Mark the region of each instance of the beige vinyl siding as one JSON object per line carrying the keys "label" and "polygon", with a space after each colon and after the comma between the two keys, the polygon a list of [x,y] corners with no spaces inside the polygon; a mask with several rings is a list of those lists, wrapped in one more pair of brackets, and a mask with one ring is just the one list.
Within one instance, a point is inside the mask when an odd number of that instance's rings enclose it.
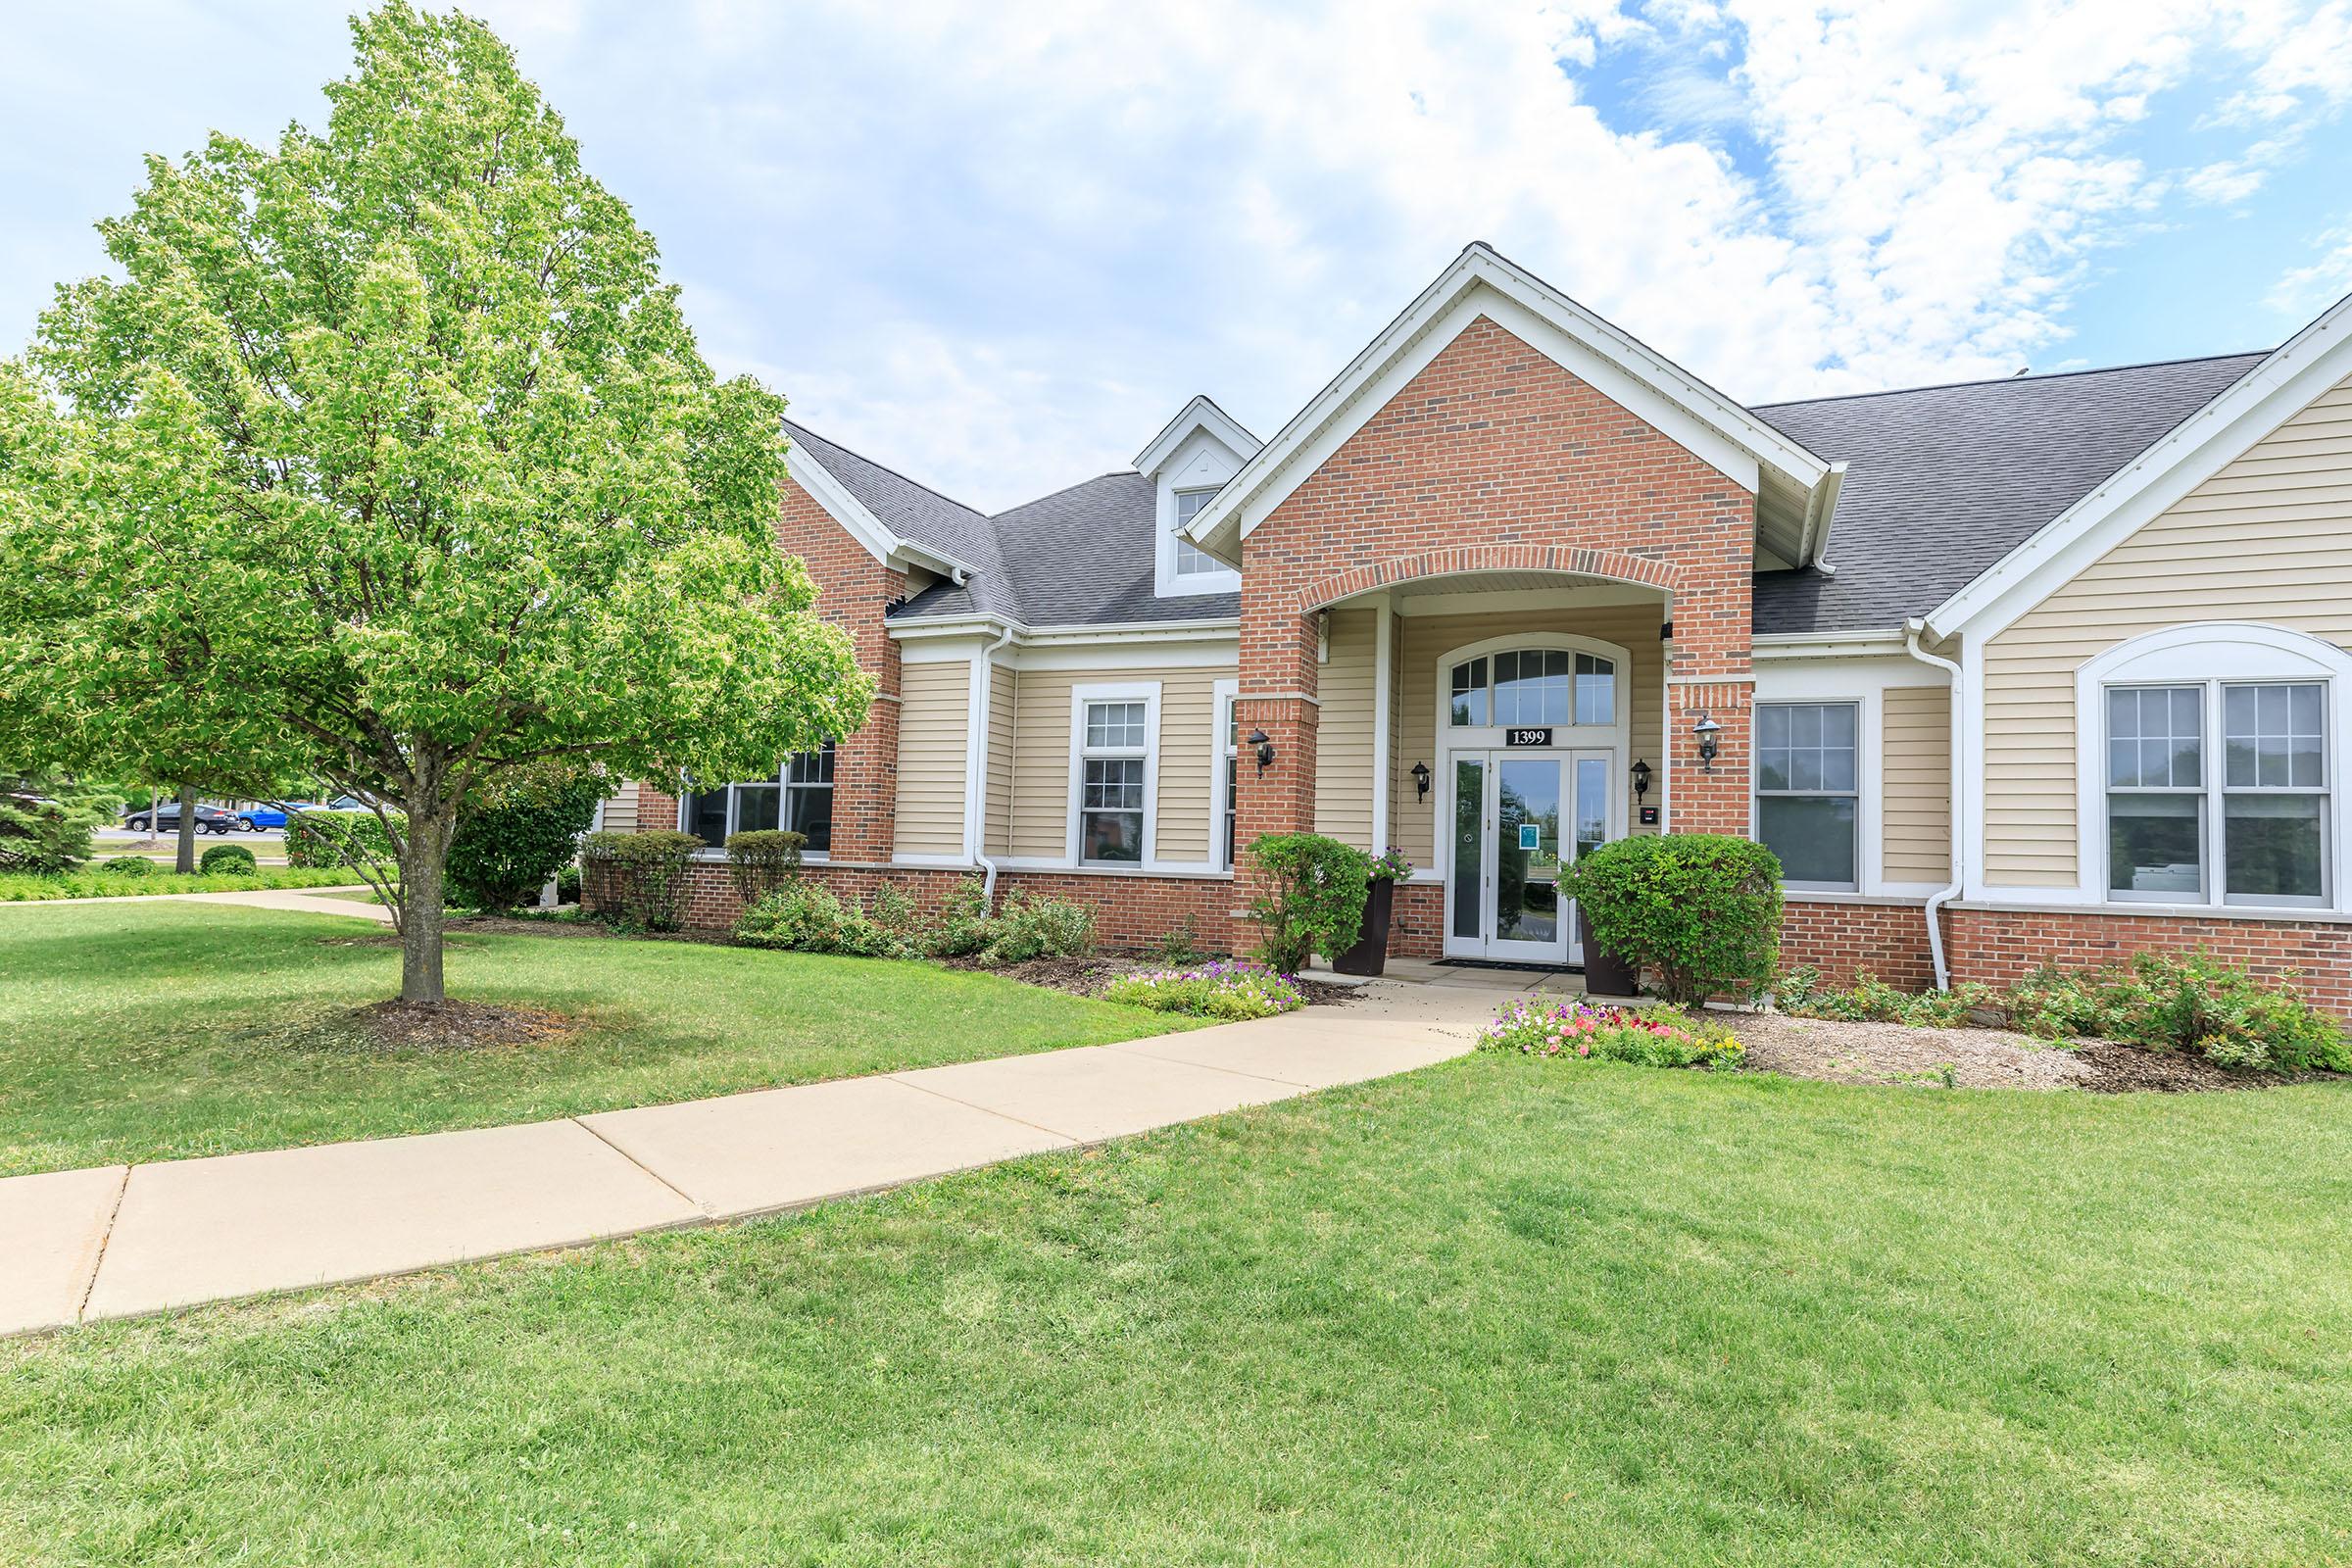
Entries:
{"label": "beige vinyl siding", "polygon": [[1984,815],[1986,877],[1994,886],[2074,886],[2077,880],[2075,675],[2082,663],[2129,638],[2185,623],[2208,620],[2257,621],[2293,629],[2342,645],[2352,644],[2352,379],[2346,379],[2060,589],[1985,646]]}
{"label": "beige vinyl siding", "polygon": [[1950,880],[1950,695],[1947,687],[1889,687],[1882,693],[1882,805],[1883,877],[1891,882],[1945,883]]}
{"label": "beige vinyl siding", "polygon": [[1208,860],[1210,852],[1210,820],[1214,808],[1214,681],[1232,676],[1229,670],[1189,669],[1157,672],[1162,687],[1153,854],[1159,861],[1191,864]]}
{"label": "beige vinyl siding", "polygon": [[1012,740],[1013,769],[1009,810],[1009,855],[1021,858],[1063,859],[1068,854],[1070,815],[1070,724],[1073,687],[1083,685],[1158,684],[1161,693],[1152,852],[1162,861],[1193,863],[1208,858],[1210,818],[1214,805],[1213,683],[1234,677],[1233,666],[1171,669],[1022,670],[1018,678]]}
{"label": "beige vinyl siding", "polygon": [[969,726],[970,663],[959,659],[950,662],[906,664],[902,669],[895,849],[901,855],[954,856],[962,854],[967,744]]}
{"label": "beige vinyl siding", "polygon": [[621,783],[613,796],[605,801],[602,821],[604,831],[627,833],[638,831],[639,826],[638,797],[640,788],[635,781]]}
{"label": "beige vinyl siding", "polygon": [[[1513,611],[1507,613],[1400,617],[1396,626],[1397,710],[1392,731],[1396,737],[1392,760],[1392,836],[1418,868],[1433,864],[1432,807],[1439,794],[1434,782],[1430,796],[1418,799],[1409,770],[1416,761],[1426,762],[1434,773],[1442,764],[1436,750],[1437,662],[1448,650],[1517,632],[1551,632],[1583,635],[1628,648],[1633,663],[1630,680],[1632,756],[1623,760],[1626,768],[1643,758],[1663,776],[1664,650],[1658,636],[1664,613],[1662,603]],[[1640,827],[1629,795],[1625,815],[1634,832],[1656,831]],[[1623,771],[1614,783],[1622,791],[1631,787]],[[1658,804],[1655,788],[1645,804]]]}
{"label": "beige vinyl siding", "polygon": [[1376,684],[1375,661],[1378,612],[1369,608],[1334,610],[1328,620],[1328,660],[1319,670],[1315,831],[1378,853],[1372,844],[1373,750]]}
{"label": "beige vinyl siding", "polygon": [[1011,809],[1015,787],[1015,753],[1017,679],[1014,669],[998,663],[991,667],[983,853],[993,857],[1009,854]]}

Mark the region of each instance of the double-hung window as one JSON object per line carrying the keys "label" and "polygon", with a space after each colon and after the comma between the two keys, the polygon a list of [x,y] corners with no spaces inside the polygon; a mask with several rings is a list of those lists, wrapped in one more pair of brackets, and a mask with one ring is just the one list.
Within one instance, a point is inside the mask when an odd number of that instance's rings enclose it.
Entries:
{"label": "double-hung window", "polygon": [[1219,751],[1223,787],[1220,833],[1222,849],[1221,868],[1232,869],[1236,863],[1236,843],[1240,735],[1236,698],[1228,693],[1219,700]]}
{"label": "double-hung window", "polygon": [[681,803],[680,825],[713,847],[722,846],[730,833],[781,828],[804,834],[806,853],[821,855],[830,852],[835,746],[828,742],[821,750],[797,754],[787,760],[774,777],[695,791]]}
{"label": "double-hung window", "polygon": [[1077,832],[1079,860],[1091,864],[1140,864],[1145,857],[1145,830],[1150,735],[1150,704],[1143,698],[1084,702],[1081,715],[1080,791]]}
{"label": "double-hung window", "polygon": [[2105,691],[2108,896],[2117,900],[2311,906],[2327,906],[2330,784],[2327,762],[2327,686],[2323,681],[2218,681],[2110,686]]}
{"label": "double-hung window", "polygon": [[1853,702],[1759,705],[1755,708],[1758,839],[1781,859],[1785,883],[1801,889],[1850,891],[1858,887],[1859,709]]}
{"label": "double-hung window", "polygon": [[1225,573],[1232,569],[1223,563],[1201,551],[1183,535],[1183,531],[1216,493],[1213,488],[1178,491],[1175,496],[1177,531],[1175,572],[1180,577],[1200,576]]}

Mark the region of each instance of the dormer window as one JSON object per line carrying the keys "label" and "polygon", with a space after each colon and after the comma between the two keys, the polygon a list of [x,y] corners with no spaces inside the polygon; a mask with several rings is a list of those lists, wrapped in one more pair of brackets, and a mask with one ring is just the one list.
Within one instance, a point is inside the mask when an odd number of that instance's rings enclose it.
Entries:
{"label": "dormer window", "polygon": [[1195,546],[1183,533],[1195,517],[1217,493],[1213,488],[1176,491],[1176,573],[1180,578],[1228,573],[1231,568]]}

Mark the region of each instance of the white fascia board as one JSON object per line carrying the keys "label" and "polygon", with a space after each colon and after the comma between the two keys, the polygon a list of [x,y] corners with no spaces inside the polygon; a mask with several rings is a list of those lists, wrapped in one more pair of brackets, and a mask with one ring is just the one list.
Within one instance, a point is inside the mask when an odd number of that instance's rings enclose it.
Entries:
{"label": "white fascia board", "polygon": [[1240,618],[1229,616],[1200,619],[1120,623],[1108,625],[1069,625],[1029,628],[1020,641],[1035,646],[1061,644],[1119,644],[1205,638],[1237,638]]}
{"label": "white fascia board", "polygon": [[[1223,556],[1234,553],[1229,536],[1244,537],[1379,405],[1365,395],[1389,378],[1389,373],[1474,293],[1504,302],[1574,346],[1565,357],[1553,344],[1530,342],[1645,418],[1655,410],[1672,409],[1681,416],[1651,421],[1720,468],[1725,447],[1743,455],[1752,491],[1755,466],[1774,467],[1809,492],[1825,480],[1832,466],[1725,396],[1480,242],[1471,245],[1251,459],[1187,530],[1196,543]],[[1479,312],[1525,335],[1527,327],[1491,309]]]}
{"label": "white fascia board", "polygon": [[1153,476],[1195,430],[1203,428],[1246,460],[1255,454],[1264,444],[1203,394],[1195,395],[1133,461],[1135,469],[1146,476]]}
{"label": "white fascia board", "polygon": [[2101,557],[2239,457],[2352,371],[2352,295],[2338,302],[2242,377],[1925,617],[1930,634],[1939,640],[1965,630],[1979,642],[1994,637]]}
{"label": "white fascia board", "polygon": [[829,472],[813,456],[795,445],[787,454],[788,474],[835,520],[880,563],[891,567],[914,564],[960,585],[978,569],[956,558],[906,538],[888,527]]}

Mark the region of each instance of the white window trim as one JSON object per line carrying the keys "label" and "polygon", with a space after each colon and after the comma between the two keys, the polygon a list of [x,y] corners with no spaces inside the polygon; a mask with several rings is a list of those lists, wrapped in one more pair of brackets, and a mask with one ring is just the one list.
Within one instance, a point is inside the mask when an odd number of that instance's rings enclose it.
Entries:
{"label": "white window trim", "polygon": [[[722,844],[698,853],[723,856],[723,839],[738,831],[739,790],[746,785],[764,787],[768,781],[755,779],[730,782],[726,787],[727,801]],[[691,831],[689,824],[691,801],[694,795],[710,792],[685,787],[682,782],[677,798],[676,830]],[[779,792],[779,820],[783,819],[783,793],[795,788],[787,780],[791,760],[788,757],[777,768],[775,779]],[[804,851],[803,863],[828,864],[832,856],[827,851]],[[827,787],[833,791],[836,808],[839,805],[838,780]],[[836,771],[839,765],[839,749],[836,745]]]}
{"label": "white window trim", "polygon": [[[1816,707],[1846,706],[1855,709],[1856,765],[1853,861],[1856,879],[1849,883],[1786,880],[1783,886],[1793,892],[1859,894],[1878,883],[1882,850],[1872,848],[1878,833],[1878,814],[1874,805],[1884,786],[1872,760],[1878,756],[1877,702],[1859,695],[1781,696],[1755,698],[1750,709],[1750,749],[1758,760],[1751,768],[1749,839],[1762,844],[1761,833],[1760,737],[1761,710],[1770,707]],[[1840,792],[1775,791],[1788,797],[1829,796]]]}
{"label": "white window trim", "polygon": [[1184,484],[1181,489],[1163,481],[1158,487],[1155,535],[1154,583],[1155,595],[1161,598],[1239,593],[1241,586],[1241,572],[1231,569],[1181,576],[1177,569],[1177,495],[1197,491],[1215,492],[1219,484]]}
{"label": "white window trim", "polygon": [[[2080,665],[2076,678],[2079,901],[2135,912],[2185,910],[2224,917],[2352,911],[2352,853],[2343,824],[2348,724],[2352,724],[2352,653],[2302,633],[2256,623],[2208,622],[2164,629],[2120,644]],[[2319,904],[2234,901],[2213,894],[2221,884],[2222,782],[2220,688],[2221,684],[2323,682],[2327,733],[2324,760],[2328,802],[2323,816],[2326,896]],[[2203,891],[2193,900],[2109,894],[2106,703],[2107,687],[2206,686],[2204,725]]]}
{"label": "white window trim", "polygon": [[1487,750],[1503,748],[1507,725],[1454,726],[1450,723],[1451,710],[1450,672],[1453,666],[1468,660],[1526,649],[1559,650],[1588,653],[1613,662],[1612,723],[1605,725],[1579,725],[1572,722],[1551,726],[1558,734],[1556,750],[1592,749],[1610,745],[1623,752],[1631,745],[1632,659],[1630,652],[1621,646],[1579,635],[1549,632],[1528,632],[1491,638],[1446,652],[1435,662],[1435,749],[1441,753],[1450,749]]}
{"label": "white window trim", "polygon": [[1156,780],[1159,759],[1160,707],[1161,682],[1075,684],[1071,692],[1068,787],[1065,822],[1065,863],[1072,868],[1107,868],[1112,862],[1089,862],[1080,860],[1080,824],[1086,753],[1085,708],[1092,702],[1145,702],[1146,715],[1142,870],[1158,870],[1156,851]]}
{"label": "white window trim", "polygon": [[[1233,857],[1226,853],[1224,827],[1226,813],[1234,808],[1233,793],[1228,787],[1227,761],[1230,757],[1238,764],[1239,747],[1234,735],[1233,710],[1238,701],[1238,678],[1216,680],[1212,686],[1212,730],[1209,757],[1212,804],[1210,860],[1215,869],[1231,871]],[[1235,851],[1239,849],[1237,820]]]}

